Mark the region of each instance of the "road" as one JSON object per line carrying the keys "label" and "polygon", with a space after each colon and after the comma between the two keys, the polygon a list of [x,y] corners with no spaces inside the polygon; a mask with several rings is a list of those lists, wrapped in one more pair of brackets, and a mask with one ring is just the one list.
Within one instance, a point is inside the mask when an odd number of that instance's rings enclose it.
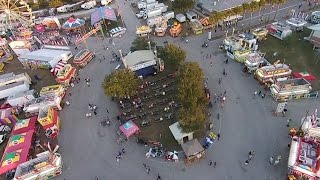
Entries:
{"label": "road", "polygon": [[[159,172],[164,180],[189,180],[193,179],[210,180],[215,179],[224,180],[239,179],[243,180],[252,179],[284,179],[287,170],[286,163],[289,150],[286,145],[290,141],[287,137],[288,129],[286,125],[286,120],[291,117],[295,126],[299,125],[300,118],[304,115],[307,109],[312,110],[319,105],[318,99],[310,99],[289,102],[287,118],[274,117],[271,112],[276,108],[276,104],[269,95],[264,99],[259,98],[253,99],[253,92],[262,89],[252,76],[248,76],[243,73],[241,64],[232,61],[227,65],[223,62],[226,58],[224,54],[220,52],[218,47],[222,42],[221,38],[210,42],[208,48],[201,48],[201,44],[206,41],[207,35],[189,37],[189,43],[187,44],[179,40],[166,36],[167,41],[179,45],[187,52],[187,60],[198,62],[209,79],[208,84],[212,93],[220,94],[226,90],[227,96],[225,107],[220,110],[221,121],[215,120],[215,131],[220,130],[221,138],[206,154],[206,159],[187,167],[182,163],[169,163],[154,159],[146,160],[144,156],[148,148],[137,145],[132,138],[127,144],[116,144],[116,136],[117,122],[113,121],[112,126],[103,128],[98,125],[108,115],[114,119],[118,112],[117,105],[104,95],[101,85],[105,75],[111,73],[117,64],[111,64],[103,59],[110,60],[112,50],[116,51],[120,49],[128,53],[131,43],[135,37],[135,29],[139,22],[135,17],[134,13],[128,3],[118,0],[119,5],[122,12],[124,21],[128,30],[126,34],[120,39],[114,39],[115,46],[110,44],[108,39],[101,41],[93,37],[88,40],[89,48],[96,52],[97,57],[79,72],[82,81],[69,90],[73,95],[66,96],[66,100],[70,101],[71,105],[66,107],[61,111],[62,129],[59,139],[61,147],[60,151],[64,161],[64,173],[56,179],[79,180],[90,180],[97,176],[104,180],[113,180],[134,179],[138,180],[155,179]],[[88,102],[98,105],[98,115],[87,119],[85,115],[88,111]],[[276,167],[269,165],[268,157],[280,155],[285,159]],[[256,155],[248,167],[242,166],[247,157],[247,152],[254,149]],[[126,148],[126,154],[119,164],[115,161],[117,153],[121,148]],[[221,86],[217,83],[221,76],[224,68],[229,75],[223,79]],[[143,161],[151,167],[151,173],[147,174],[142,166]],[[214,169],[207,164],[209,160],[216,161],[218,166]],[[289,9],[281,9],[278,14],[280,18],[287,13]],[[84,78],[91,78],[90,87],[85,86]],[[162,44],[165,39],[152,37],[158,44]],[[213,55],[211,61],[205,58],[207,54]],[[212,114],[216,114],[218,108],[214,106]],[[110,50],[103,50],[103,45],[107,45]],[[208,64],[213,61],[213,68]],[[106,113],[107,108],[111,114]]]}

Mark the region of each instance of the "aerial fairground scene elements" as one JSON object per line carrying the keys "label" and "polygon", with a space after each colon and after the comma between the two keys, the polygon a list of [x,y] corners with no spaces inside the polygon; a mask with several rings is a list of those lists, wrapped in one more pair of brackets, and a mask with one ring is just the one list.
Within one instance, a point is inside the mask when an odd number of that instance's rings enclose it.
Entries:
{"label": "aerial fairground scene elements", "polygon": [[318,117],[320,82],[320,0],[80,0],[0,0],[0,180],[44,180],[48,179],[67,180],[227,180],[320,180],[320,116]]}

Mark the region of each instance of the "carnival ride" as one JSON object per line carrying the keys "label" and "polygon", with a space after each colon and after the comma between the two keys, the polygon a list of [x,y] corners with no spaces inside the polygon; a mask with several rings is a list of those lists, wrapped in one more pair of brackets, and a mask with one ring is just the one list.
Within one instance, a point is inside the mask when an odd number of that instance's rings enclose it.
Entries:
{"label": "carnival ride", "polygon": [[3,32],[11,31],[11,33],[15,34],[14,31],[15,33],[17,27],[21,27],[30,28],[34,26],[34,21],[35,17],[32,15],[32,11],[26,1],[22,0],[0,0],[0,5],[1,3],[0,10],[0,30]]}
{"label": "carnival ride", "polygon": [[170,35],[173,37],[178,37],[180,34],[182,30],[182,25],[180,23],[176,22],[174,22],[174,23],[170,30],[169,31]]}
{"label": "carnival ride", "polygon": [[73,63],[75,63],[77,66],[82,67],[83,67],[89,62],[93,59],[94,55],[92,52],[87,49],[83,49],[85,50],[81,50],[78,54],[75,55]]}
{"label": "carnival ride", "polygon": [[152,31],[152,30],[149,26],[145,25],[142,26],[137,28],[136,33],[138,36],[143,37],[147,37]]}
{"label": "carnival ride", "polygon": [[193,19],[191,20],[190,21],[190,26],[194,34],[199,35],[197,34],[202,34],[203,32],[203,28],[204,30],[203,26],[199,20]]}
{"label": "carnival ride", "polygon": [[257,40],[259,41],[266,40],[266,37],[268,33],[268,30],[265,28],[255,28],[257,29],[253,29],[252,32],[252,33]]}

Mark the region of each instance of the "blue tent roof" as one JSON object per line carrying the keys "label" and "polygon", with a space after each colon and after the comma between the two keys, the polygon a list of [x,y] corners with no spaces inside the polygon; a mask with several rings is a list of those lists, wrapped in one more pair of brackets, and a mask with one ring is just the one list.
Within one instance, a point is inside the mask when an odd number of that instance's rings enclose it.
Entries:
{"label": "blue tent roof", "polygon": [[95,10],[91,15],[91,25],[93,25],[97,23],[103,19],[105,19],[113,21],[117,21],[117,18],[115,12],[113,8],[106,6],[108,7],[99,7],[95,9]]}

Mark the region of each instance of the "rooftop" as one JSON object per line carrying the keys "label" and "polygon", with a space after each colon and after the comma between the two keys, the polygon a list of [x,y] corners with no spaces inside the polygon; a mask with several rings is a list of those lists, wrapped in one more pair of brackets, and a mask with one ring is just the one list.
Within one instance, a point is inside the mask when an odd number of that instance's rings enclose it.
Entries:
{"label": "rooftop", "polygon": [[206,9],[210,12],[219,12],[225,10],[230,9],[237,6],[241,5],[246,2],[250,2],[253,0],[199,0],[198,3],[202,4],[202,7]]}
{"label": "rooftop", "polygon": [[182,139],[192,133],[193,132],[189,133],[184,133],[181,128],[179,124],[179,122],[177,122],[169,126],[169,128],[175,139],[178,140]]}
{"label": "rooftop", "polygon": [[186,155],[186,156],[190,157],[188,156],[193,156],[203,151],[204,151],[204,149],[197,139],[192,139],[194,140],[188,141],[188,142],[181,145],[182,148]]}
{"label": "rooftop", "polygon": [[48,62],[61,55],[71,53],[70,51],[59,50],[49,49],[41,49],[25,54],[20,54],[22,55],[18,58],[25,59],[30,59],[44,61]]}
{"label": "rooftop", "polygon": [[146,63],[144,62],[154,61],[156,60],[156,56],[155,55],[152,51],[148,50],[137,50],[139,51],[135,51],[128,54],[124,58],[125,62],[128,67],[131,67],[136,65]]}

